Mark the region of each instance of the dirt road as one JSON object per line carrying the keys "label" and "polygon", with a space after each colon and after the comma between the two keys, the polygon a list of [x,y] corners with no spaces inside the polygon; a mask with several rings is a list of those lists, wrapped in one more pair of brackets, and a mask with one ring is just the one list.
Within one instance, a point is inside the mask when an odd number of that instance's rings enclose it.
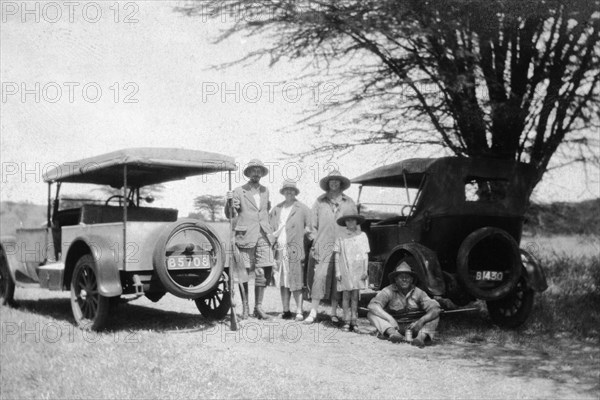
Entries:
{"label": "dirt road", "polygon": [[[275,318],[269,321],[246,320],[238,332],[231,332],[227,323],[211,323],[200,317],[193,303],[168,296],[156,304],[144,298],[119,306],[109,330],[101,335],[81,339],[81,332],[70,330],[71,336],[58,337],[48,327],[70,326],[71,318],[68,294],[39,290],[21,291],[16,292],[22,307],[17,310],[2,307],[0,314],[2,325],[0,392],[3,398],[83,398],[87,397],[114,398],[448,398],[599,398],[600,346],[557,336],[540,344],[535,337],[527,337],[520,341],[505,341],[494,331],[469,332],[470,327],[460,328],[459,334],[443,332],[449,321],[441,320],[439,337],[434,346],[420,349],[404,344],[392,344],[367,334],[345,333],[325,323],[304,325]],[[280,310],[278,290],[268,287],[266,310]],[[45,336],[52,332],[52,341]]]}

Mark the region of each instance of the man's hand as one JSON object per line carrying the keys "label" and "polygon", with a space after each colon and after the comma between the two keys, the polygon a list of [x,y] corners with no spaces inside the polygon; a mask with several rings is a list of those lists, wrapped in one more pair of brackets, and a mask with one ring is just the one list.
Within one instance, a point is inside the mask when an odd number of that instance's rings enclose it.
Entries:
{"label": "man's hand", "polygon": [[423,327],[424,323],[421,318],[411,324],[409,327],[412,330],[416,332],[419,332]]}
{"label": "man's hand", "polygon": [[240,205],[240,200],[233,197],[233,191],[227,191],[226,193],[226,197],[227,201],[232,200],[232,207],[236,209],[239,209]]}
{"label": "man's hand", "polygon": [[364,273],[361,277],[361,280],[367,280],[368,278],[368,274]]}
{"label": "man's hand", "polygon": [[342,278],[341,275],[336,275],[336,277],[337,281],[341,282]]}

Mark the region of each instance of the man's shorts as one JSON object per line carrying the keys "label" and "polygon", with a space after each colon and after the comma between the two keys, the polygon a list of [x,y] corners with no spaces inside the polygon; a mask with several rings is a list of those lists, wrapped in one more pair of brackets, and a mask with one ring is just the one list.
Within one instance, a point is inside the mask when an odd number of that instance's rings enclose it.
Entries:
{"label": "man's shorts", "polygon": [[[263,274],[262,268],[271,267],[274,263],[273,253],[270,244],[264,235],[258,238],[257,246],[250,248],[239,248],[239,254],[240,256],[237,263],[234,278],[237,283],[247,283],[250,279],[250,274],[254,272],[256,275]],[[254,271],[257,269],[261,269],[258,271]]]}

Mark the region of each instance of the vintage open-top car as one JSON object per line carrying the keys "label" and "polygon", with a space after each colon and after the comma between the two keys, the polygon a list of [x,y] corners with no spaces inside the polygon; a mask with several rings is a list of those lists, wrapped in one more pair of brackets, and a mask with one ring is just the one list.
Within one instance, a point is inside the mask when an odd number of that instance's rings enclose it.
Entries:
{"label": "vintage open-top car", "polygon": [[[27,287],[33,284],[52,290],[70,290],[72,311],[76,321],[82,328],[101,329],[109,316],[110,306],[123,295],[145,296],[156,302],[167,292],[182,298],[195,300],[198,309],[206,317],[220,318],[226,315],[230,307],[229,286],[226,268],[226,238],[210,226],[195,219],[178,219],[178,209],[141,206],[142,201],[152,201],[150,196],[142,197],[140,190],[145,187],[197,175],[235,170],[235,159],[223,155],[201,151],[165,148],[131,148],[64,164],[45,172],[44,179],[48,184],[48,215],[45,227],[17,230],[16,237],[2,237],[0,252],[0,302],[12,303],[15,286]],[[62,185],[71,183],[103,185],[120,190],[120,194],[110,195],[100,204],[90,199],[77,207],[62,209],[60,194]],[[52,200],[53,185],[56,194]]]}
{"label": "vintage open-top car", "polygon": [[[389,213],[383,218],[368,218],[363,227],[368,236],[371,248],[369,268],[369,277],[376,290],[389,284],[388,275],[401,261],[407,261],[419,277],[419,286],[434,297],[451,300],[455,305],[462,306],[476,299],[485,299],[490,317],[500,326],[515,327],[523,323],[531,313],[535,291],[542,291],[548,288],[543,271],[531,254],[519,248],[525,212],[528,205],[528,188],[534,172],[526,164],[503,160],[446,157],[409,159],[375,169],[356,178],[351,181],[361,185],[358,204],[363,214],[380,204],[383,191],[392,188],[407,195],[407,200],[393,213]],[[377,190],[375,203],[360,202],[368,189]],[[396,193],[391,201],[398,203],[400,193]]]}

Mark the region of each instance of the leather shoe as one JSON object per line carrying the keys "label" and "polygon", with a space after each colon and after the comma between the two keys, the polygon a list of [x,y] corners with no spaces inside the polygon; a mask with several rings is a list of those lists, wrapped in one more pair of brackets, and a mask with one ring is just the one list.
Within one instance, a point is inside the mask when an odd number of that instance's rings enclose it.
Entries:
{"label": "leather shoe", "polygon": [[390,341],[393,343],[399,343],[405,340],[404,336],[402,334],[398,333],[393,333],[388,336],[389,341]]}
{"label": "leather shoe", "polygon": [[294,314],[290,311],[286,311],[282,313],[281,318],[285,320],[293,319],[294,318]]}
{"label": "leather shoe", "polygon": [[270,318],[262,309],[262,307],[258,306],[254,308],[254,314],[255,318],[260,319],[270,319]]}

